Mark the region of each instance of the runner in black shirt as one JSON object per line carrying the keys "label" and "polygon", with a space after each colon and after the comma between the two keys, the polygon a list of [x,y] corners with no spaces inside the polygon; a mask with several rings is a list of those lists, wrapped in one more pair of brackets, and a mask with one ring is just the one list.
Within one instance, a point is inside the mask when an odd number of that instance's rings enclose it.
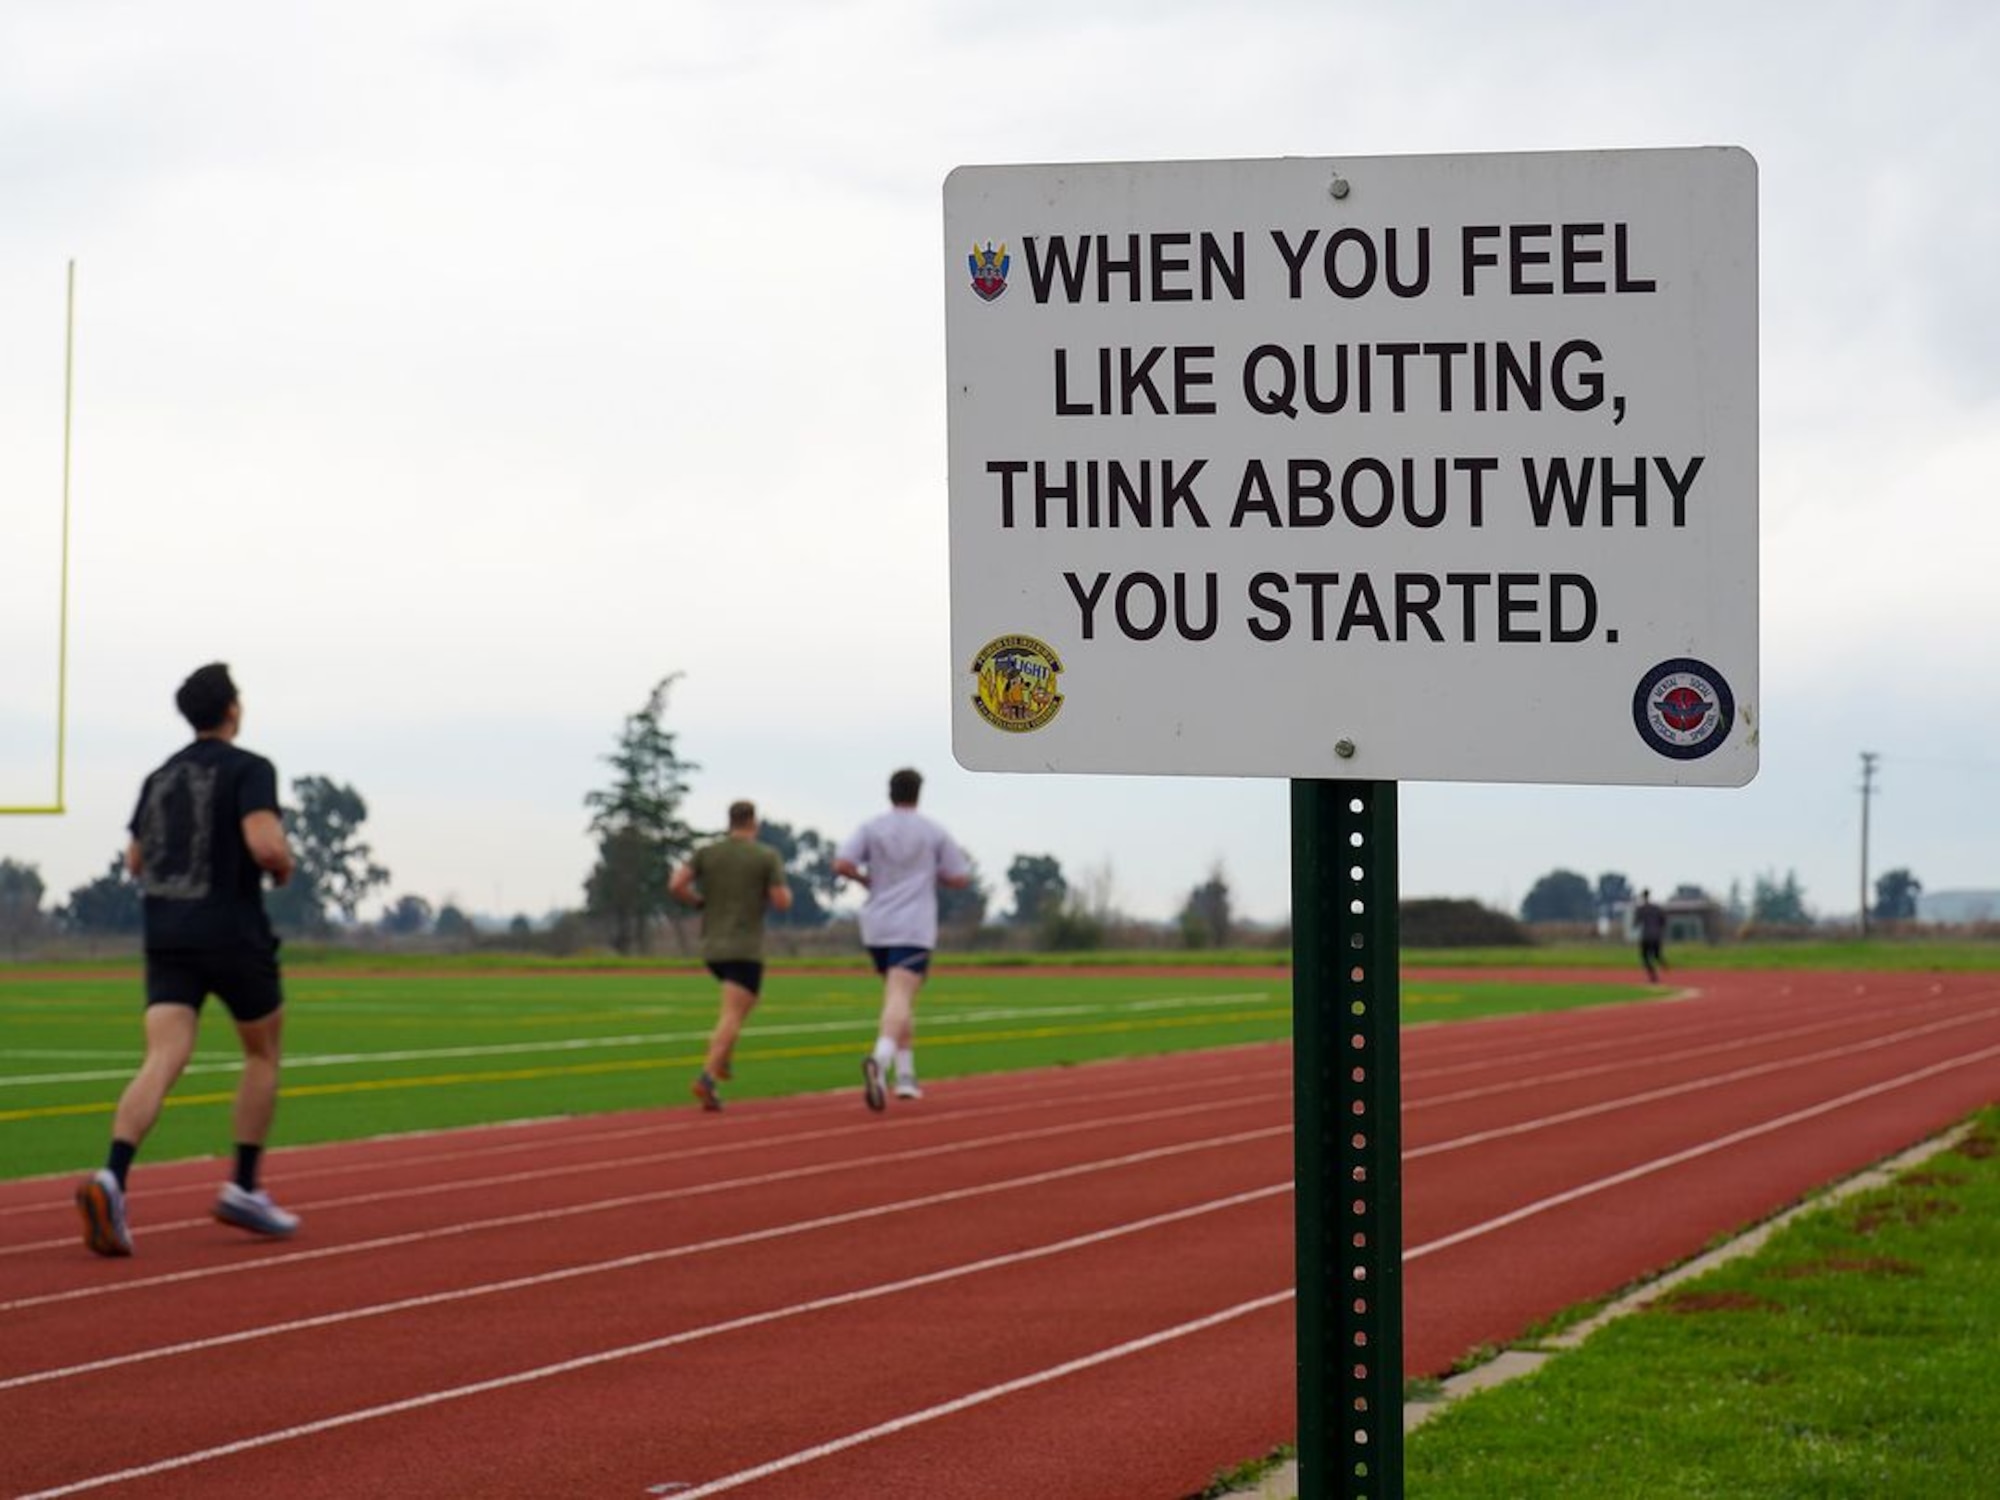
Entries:
{"label": "runner in black shirt", "polygon": [[1657,982],[1660,970],[1666,966],[1663,954],[1663,944],[1667,926],[1666,913],[1651,899],[1650,890],[1644,890],[1635,913],[1635,920],[1640,941],[1640,958],[1651,982]]}
{"label": "runner in black shirt", "polygon": [[127,867],[143,886],[146,971],[145,1059],[117,1106],[107,1164],[77,1188],[88,1248],[108,1257],[133,1253],[124,1205],[128,1168],[194,1050],[201,1008],[209,993],[217,996],[234,1018],[245,1056],[233,1116],[237,1166],[213,1208],[216,1219],[263,1235],[286,1236],[297,1230],[298,1218],[275,1205],[257,1183],[261,1154],[276,1106],[283,997],[275,937],[264,909],[260,880],[266,872],[281,886],[293,873],[293,858],[280,820],[275,769],[269,761],[235,746],[243,709],[225,665],[199,668],[181,687],[175,700],[197,737],[147,778],[130,826]]}

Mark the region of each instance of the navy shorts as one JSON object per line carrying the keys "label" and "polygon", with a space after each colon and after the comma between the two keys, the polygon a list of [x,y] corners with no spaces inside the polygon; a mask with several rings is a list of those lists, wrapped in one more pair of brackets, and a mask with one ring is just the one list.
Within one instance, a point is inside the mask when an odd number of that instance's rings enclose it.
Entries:
{"label": "navy shorts", "polygon": [[931,949],[913,946],[870,946],[867,950],[878,974],[885,974],[892,968],[906,969],[921,976],[927,974],[931,956]]}
{"label": "navy shorts", "polygon": [[276,948],[265,952],[246,950],[149,950],[146,954],[146,1005],[173,1004],[188,1006],[199,1012],[208,995],[215,995],[238,1023],[252,1023],[280,1010],[283,1000]]}
{"label": "navy shorts", "polygon": [[707,963],[707,967],[716,980],[737,985],[757,996],[760,992],[764,968],[763,963],[756,961],[713,961]]}

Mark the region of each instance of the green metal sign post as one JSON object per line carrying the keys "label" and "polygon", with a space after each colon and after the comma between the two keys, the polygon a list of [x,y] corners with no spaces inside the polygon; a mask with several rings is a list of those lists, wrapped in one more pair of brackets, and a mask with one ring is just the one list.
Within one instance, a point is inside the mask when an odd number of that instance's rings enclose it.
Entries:
{"label": "green metal sign post", "polygon": [[1400,1105],[1397,824],[1396,782],[1296,780],[1292,782],[1294,969],[1295,1216],[1300,1500],[1399,1500],[1403,1493]]}

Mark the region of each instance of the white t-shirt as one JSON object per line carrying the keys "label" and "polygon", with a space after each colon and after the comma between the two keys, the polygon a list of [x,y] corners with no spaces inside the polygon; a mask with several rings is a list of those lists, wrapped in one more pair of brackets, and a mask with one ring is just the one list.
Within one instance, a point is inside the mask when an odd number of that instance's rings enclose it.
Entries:
{"label": "white t-shirt", "polygon": [[941,876],[959,879],[971,873],[967,858],[948,832],[913,808],[892,808],[869,820],[840,844],[835,855],[858,866],[869,878],[868,897],[860,916],[862,942],[869,947],[908,946],[934,948],[937,934],[937,884]]}

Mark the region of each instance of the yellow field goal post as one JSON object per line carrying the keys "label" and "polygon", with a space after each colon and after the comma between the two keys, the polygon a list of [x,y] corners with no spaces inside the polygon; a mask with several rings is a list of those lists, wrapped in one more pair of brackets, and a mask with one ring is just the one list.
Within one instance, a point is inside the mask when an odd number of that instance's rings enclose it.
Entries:
{"label": "yellow field goal post", "polygon": [[[52,800],[45,803],[13,803],[13,788],[0,783],[0,815],[61,815],[66,811],[65,798],[70,542],[70,499],[76,269],[73,259],[67,266],[64,317],[64,348],[62,394],[59,568],[56,592],[54,771]],[[21,531],[10,523],[0,525],[0,551],[9,554],[7,577],[13,579],[26,578],[36,547],[14,545]],[[0,517],[17,516],[33,508],[23,493],[9,493],[17,488],[0,475]],[[23,705],[0,704],[10,719]],[[5,654],[13,657],[16,645],[9,642]],[[19,490],[27,493],[40,486],[22,485]],[[41,661],[43,645],[32,648]],[[34,692],[46,691],[46,679]],[[22,592],[39,596],[39,588]]]}

